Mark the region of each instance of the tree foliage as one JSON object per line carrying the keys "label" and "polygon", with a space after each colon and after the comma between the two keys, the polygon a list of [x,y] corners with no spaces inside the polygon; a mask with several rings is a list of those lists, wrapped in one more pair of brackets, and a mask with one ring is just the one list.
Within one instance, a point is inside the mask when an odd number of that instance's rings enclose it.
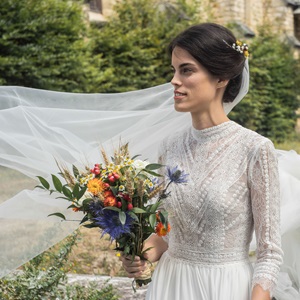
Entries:
{"label": "tree foliage", "polygon": [[167,46],[173,37],[192,23],[199,22],[199,19],[196,7],[200,5],[197,0],[192,4],[187,4],[185,0],[178,0],[171,4],[166,1],[150,0],[124,0],[117,2],[114,8],[115,14],[104,27],[94,33],[96,37],[94,43],[93,54],[101,54],[103,62],[101,71],[106,74],[105,79],[99,86],[100,92],[117,92],[140,89],[165,83],[170,79],[170,59],[167,53]]}
{"label": "tree foliage", "polygon": [[0,84],[5,85],[14,85],[45,89],[65,91],[89,91],[89,81],[93,75],[96,75],[94,71],[90,66],[87,44],[84,39],[87,32],[87,26],[82,9],[81,1],[55,0],[39,1],[41,0],[0,0]]}
{"label": "tree foliage", "polygon": [[278,37],[266,23],[259,31],[258,35],[251,41],[250,74],[250,88],[249,93],[241,103],[235,108],[230,117],[246,127],[250,128],[269,138],[277,142],[281,142],[288,138],[294,131],[297,118],[296,111],[299,107],[300,82],[299,61],[293,57],[293,48]]}

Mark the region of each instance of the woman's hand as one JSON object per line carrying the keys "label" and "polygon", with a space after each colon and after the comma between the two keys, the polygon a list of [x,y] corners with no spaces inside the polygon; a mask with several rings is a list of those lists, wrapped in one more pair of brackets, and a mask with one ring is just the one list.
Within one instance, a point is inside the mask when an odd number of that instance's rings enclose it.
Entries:
{"label": "woman's hand", "polygon": [[255,285],[252,291],[252,298],[250,299],[255,300],[271,300],[271,299],[269,291],[265,291],[260,285]]}
{"label": "woman's hand", "polygon": [[127,256],[123,255],[119,258],[122,262],[124,269],[126,272],[128,277],[131,278],[136,278],[140,277],[147,267],[147,264],[145,260],[141,260],[140,257],[136,256],[135,256],[134,260],[132,260],[132,256]]}
{"label": "woman's hand", "polygon": [[155,234],[153,234],[146,240],[144,245],[144,249],[149,249],[144,255],[146,260],[142,260],[136,255],[133,261],[131,256],[127,255],[127,256],[123,255],[119,258],[122,262],[124,268],[129,278],[139,278],[142,274],[147,268],[147,260],[151,263],[158,261],[163,253],[168,249],[168,244],[160,237]]}

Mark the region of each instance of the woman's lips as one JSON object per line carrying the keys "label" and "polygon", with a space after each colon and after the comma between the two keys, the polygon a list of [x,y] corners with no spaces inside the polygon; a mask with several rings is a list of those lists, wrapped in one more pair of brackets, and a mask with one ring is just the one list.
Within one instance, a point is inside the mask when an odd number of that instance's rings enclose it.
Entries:
{"label": "woman's lips", "polygon": [[174,91],[174,100],[179,100],[183,99],[186,95],[186,93],[182,93],[177,91]]}

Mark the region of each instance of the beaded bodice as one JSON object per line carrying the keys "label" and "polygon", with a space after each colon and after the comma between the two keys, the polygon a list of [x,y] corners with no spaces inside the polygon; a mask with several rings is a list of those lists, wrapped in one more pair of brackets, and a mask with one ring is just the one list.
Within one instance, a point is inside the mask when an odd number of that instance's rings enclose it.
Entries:
{"label": "beaded bodice", "polygon": [[171,167],[176,165],[190,175],[187,184],[171,185],[171,196],[166,199],[164,205],[169,214],[169,219],[172,229],[169,235],[169,254],[176,259],[195,264],[216,265],[237,262],[248,258],[249,245],[255,228],[257,243],[257,262],[254,270],[253,285],[260,284],[265,289],[274,289],[283,255],[280,246],[280,230],[279,209],[280,203],[277,161],[273,146],[269,140],[250,130],[244,128],[232,121],[228,121],[219,125],[202,130],[190,128],[177,133],[163,141],[161,152],[163,163]]}

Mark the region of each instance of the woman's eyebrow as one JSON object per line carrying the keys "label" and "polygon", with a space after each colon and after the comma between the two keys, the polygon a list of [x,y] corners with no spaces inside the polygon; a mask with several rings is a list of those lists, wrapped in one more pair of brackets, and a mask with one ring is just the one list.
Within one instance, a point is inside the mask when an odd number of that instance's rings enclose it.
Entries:
{"label": "woman's eyebrow", "polygon": [[[180,68],[188,66],[195,66],[195,64],[191,63],[183,63],[179,65],[179,69]],[[171,67],[172,68],[174,69],[174,67],[172,64]]]}

